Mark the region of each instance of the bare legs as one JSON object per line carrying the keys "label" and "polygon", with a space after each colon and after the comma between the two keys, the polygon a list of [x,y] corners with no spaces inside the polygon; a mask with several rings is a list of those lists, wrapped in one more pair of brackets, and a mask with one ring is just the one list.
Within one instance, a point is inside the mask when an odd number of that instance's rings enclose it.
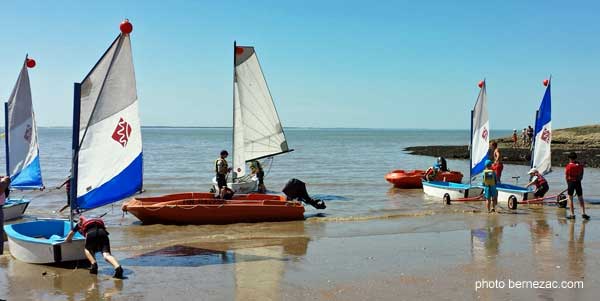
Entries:
{"label": "bare legs", "polygon": [[120,266],[120,265],[116,258],[109,253],[105,252],[102,253],[102,254],[105,260],[106,261],[112,265],[115,269]]}
{"label": "bare legs", "polygon": [[[575,216],[574,207],[574,199],[573,201],[574,196],[572,195],[568,195],[568,204],[570,208],[571,216]],[[582,212],[583,215],[586,215],[585,205],[583,195],[577,195]]]}

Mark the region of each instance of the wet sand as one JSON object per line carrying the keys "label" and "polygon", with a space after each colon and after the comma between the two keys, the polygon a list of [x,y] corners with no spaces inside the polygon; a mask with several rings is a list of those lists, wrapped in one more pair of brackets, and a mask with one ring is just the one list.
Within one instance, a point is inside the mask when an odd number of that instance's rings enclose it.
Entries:
{"label": "wet sand", "polygon": [[[600,223],[595,218],[588,222],[565,220],[563,210],[552,207],[522,208],[515,213],[505,212],[490,215],[479,212],[479,206],[455,204],[473,213],[433,215],[348,222],[323,222],[318,218],[310,218],[303,222],[244,224],[225,226],[143,226],[135,224],[111,229],[113,251],[125,268],[128,280],[111,279],[112,268],[101,261],[99,277],[89,275],[85,268],[66,268],[25,264],[5,255],[0,257],[0,298],[10,300],[290,300],[322,299],[333,300],[465,299],[595,299],[600,290]],[[475,282],[482,279],[503,281],[540,280],[582,280],[584,289],[475,289]],[[600,211],[593,207],[589,215],[600,216]]]}

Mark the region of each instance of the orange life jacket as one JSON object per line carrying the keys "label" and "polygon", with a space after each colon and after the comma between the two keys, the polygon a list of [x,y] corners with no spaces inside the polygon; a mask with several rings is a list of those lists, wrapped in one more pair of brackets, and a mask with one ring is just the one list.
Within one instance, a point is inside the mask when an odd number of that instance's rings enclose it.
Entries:
{"label": "orange life jacket", "polygon": [[539,188],[540,187],[547,183],[547,181],[542,175],[538,174],[536,179],[535,186]]}

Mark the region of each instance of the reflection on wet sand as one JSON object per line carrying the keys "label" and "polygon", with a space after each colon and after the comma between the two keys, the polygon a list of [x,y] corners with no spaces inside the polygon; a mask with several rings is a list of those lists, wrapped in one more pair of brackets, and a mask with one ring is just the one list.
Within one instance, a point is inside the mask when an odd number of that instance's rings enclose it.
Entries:
{"label": "reflection on wet sand", "polygon": [[[576,223],[574,221],[570,221],[568,226],[569,228],[569,237],[567,254],[568,254],[567,262],[568,274],[568,280],[578,281],[579,280],[584,280],[586,275],[586,265],[585,242],[585,228],[588,221],[584,221],[578,224],[580,228],[577,237],[575,234]],[[579,290],[573,290],[571,294],[572,299],[578,299],[582,297],[578,295]]]}
{"label": "reflection on wet sand", "polygon": [[83,267],[74,264],[63,267],[50,266],[46,265],[37,265],[24,263],[17,260],[11,259],[0,266],[8,274],[7,281],[8,296],[19,296],[20,299],[27,300],[111,300],[113,296],[118,295],[123,288],[123,281],[110,278],[112,274],[112,268],[100,269],[98,276],[89,274],[85,268],[86,264],[82,264]]}
{"label": "reflection on wet sand", "polygon": [[[309,238],[305,236],[304,223],[278,223],[261,225],[239,225],[194,227],[156,226],[165,229],[170,228],[171,241],[176,241],[178,244],[165,247],[126,258],[122,262],[125,266],[170,267],[200,267],[214,265],[230,265],[234,266],[232,278],[235,282],[235,300],[280,300],[280,287],[286,268],[286,262],[296,260],[306,254],[309,242]],[[215,237],[209,235],[206,231],[211,232],[214,227],[220,227],[219,231],[225,235]],[[130,238],[145,229],[136,229],[132,233],[123,234]],[[190,234],[186,243],[182,238]],[[205,242],[199,242],[203,237]],[[197,233],[192,237],[191,232]]]}
{"label": "reflection on wet sand", "polygon": [[[498,274],[497,260],[500,253],[500,246],[502,242],[503,226],[498,224],[495,216],[491,216],[487,223],[487,226],[483,228],[471,230],[471,244],[472,260],[474,264],[478,265],[482,273],[481,277],[485,279],[496,279]],[[483,300],[489,300],[493,298],[492,291],[490,290],[484,290],[478,295],[474,295],[475,298],[479,298]]]}
{"label": "reflection on wet sand", "polygon": [[[548,223],[545,215],[540,215],[537,219],[529,222],[529,227],[531,239],[531,246],[532,256],[535,267],[535,278],[538,279],[555,280],[557,276],[556,262],[560,260],[555,255],[553,249],[553,230]],[[537,297],[543,299],[553,299],[553,290],[544,288],[537,289]],[[539,208],[539,210],[543,210],[543,208]]]}

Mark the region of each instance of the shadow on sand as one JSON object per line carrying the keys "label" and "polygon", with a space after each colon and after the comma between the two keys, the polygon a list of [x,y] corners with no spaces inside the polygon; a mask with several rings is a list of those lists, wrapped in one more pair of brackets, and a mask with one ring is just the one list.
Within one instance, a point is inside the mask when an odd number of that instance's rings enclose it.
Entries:
{"label": "shadow on sand", "polygon": [[263,256],[238,254],[231,250],[224,251],[207,249],[181,245],[175,245],[121,260],[121,263],[126,266],[141,266],[164,267],[170,266],[181,267],[197,267],[210,265],[229,264],[243,262],[250,262],[270,260],[286,261],[288,259]]}

